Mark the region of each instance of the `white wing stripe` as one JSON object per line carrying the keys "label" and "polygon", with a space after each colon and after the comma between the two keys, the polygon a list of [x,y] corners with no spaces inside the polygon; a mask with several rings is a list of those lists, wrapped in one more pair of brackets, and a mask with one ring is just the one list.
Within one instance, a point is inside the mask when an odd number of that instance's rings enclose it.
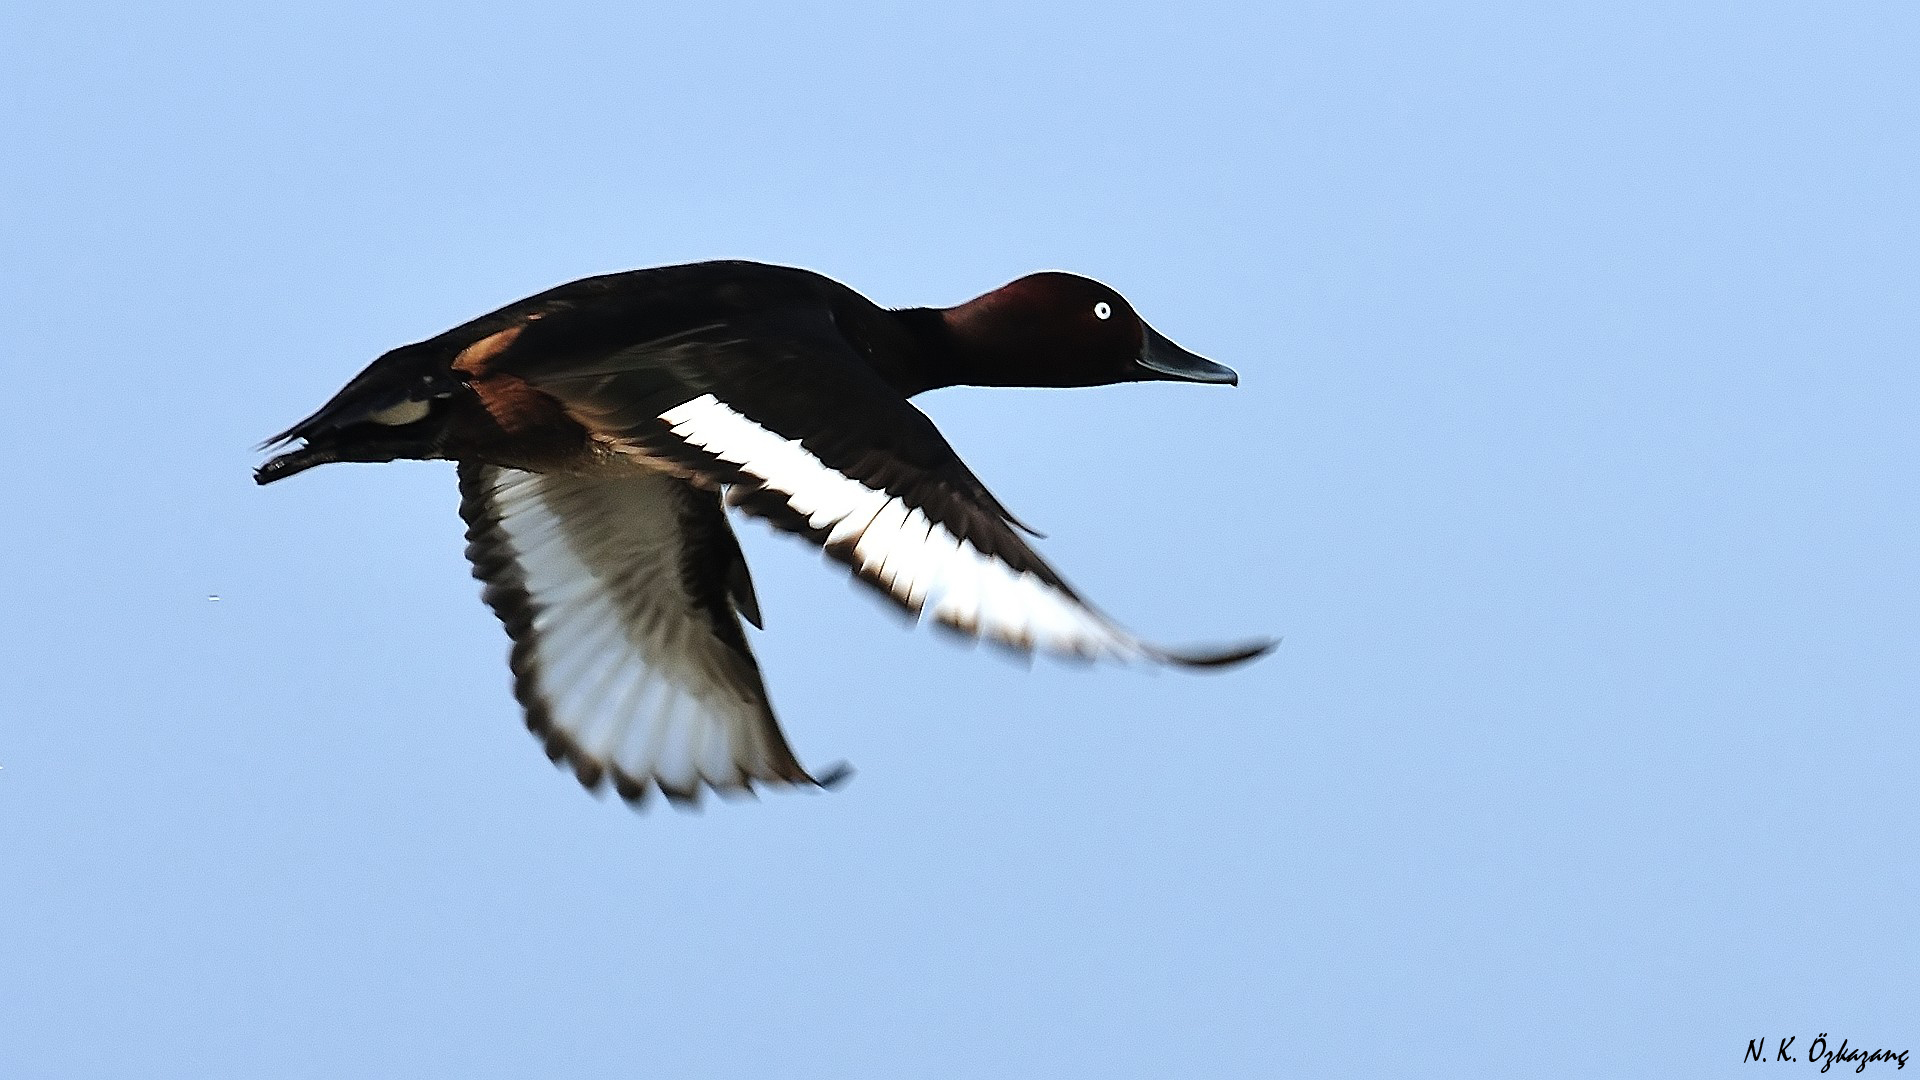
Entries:
{"label": "white wing stripe", "polygon": [[1036,577],[988,556],[901,499],[871,488],[829,467],[797,440],[788,440],[747,418],[708,393],[659,414],[675,435],[759,480],[759,485],[778,494],[816,530],[827,530],[827,546],[853,542],[851,561],[866,576],[879,582],[907,607],[918,612],[930,603],[933,617],[964,630],[1023,647],[1041,647],[1082,656],[1139,659],[1151,655],[1145,646],[1082,604]]}
{"label": "white wing stripe", "polygon": [[901,500],[893,499],[887,501],[862,533],[854,551],[854,558],[862,570],[871,573],[878,571],[888,551],[900,546],[899,532],[906,519],[908,509]]}

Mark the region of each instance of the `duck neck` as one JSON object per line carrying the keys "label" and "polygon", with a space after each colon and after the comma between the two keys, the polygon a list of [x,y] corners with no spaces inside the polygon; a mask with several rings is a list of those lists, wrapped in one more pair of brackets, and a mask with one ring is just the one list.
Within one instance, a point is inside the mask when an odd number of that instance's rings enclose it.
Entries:
{"label": "duck neck", "polygon": [[929,390],[971,383],[960,345],[940,308],[905,308],[891,312],[913,342],[921,362],[915,364],[914,385],[900,387],[907,397]]}
{"label": "duck neck", "polygon": [[959,309],[909,308],[892,312],[915,342],[925,360],[923,384],[908,394],[950,386],[1018,386],[1029,365],[1019,363],[1013,349],[995,348],[992,341],[980,341],[977,334],[956,334],[954,314]]}

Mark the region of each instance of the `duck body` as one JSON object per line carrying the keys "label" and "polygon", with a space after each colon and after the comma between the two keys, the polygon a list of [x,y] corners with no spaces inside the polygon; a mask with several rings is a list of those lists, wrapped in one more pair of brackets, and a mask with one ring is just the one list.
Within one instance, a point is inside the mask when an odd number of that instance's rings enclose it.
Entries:
{"label": "duck body", "polygon": [[1033,274],[955,308],[882,309],[846,286],[807,270],[732,260],[599,275],[556,287],[380,357],[312,415],[269,441],[299,445],[261,465],[255,480],[264,485],[330,461],[456,460],[471,561],[511,639],[516,695],[550,755],[595,790],[607,782],[632,803],[656,789],[678,803],[764,784],[827,785],[837,773],[809,774],[794,757],[778,727],[740,621],[762,622],[746,565],[723,508],[731,506],[814,542],[896,603],[967,633],[1019,648],[1076,656],[1222,667],[1266,652],[1269,642],[1210,652],[1174,652],[1143,643],[1088,606],[1020,537],[1021,526],[966,467],[910,396],[949,385],[1084,386],[1149,379],[1234,383],[1232,371],[1182,350],[1148,326],[1117,293],[1092,280],[1060,273]]}
{"label": "duck body", "polygon": [[[887,331],[886,313],[852,291],[810,271],[745,262],[713,262],[630,271],[581,279],[528,297],[420,342],[398,347],[381,356],[313,415],[271,440],[276,443],[304,440],[312,456],[283,457],[259,474],[264,484],[340,455],[337,460],[444,458],[550,470],[586,463],[590,436],[553,397],[530,387],[529,374],[562,372],[648,345],[665,361],[706,337],[767,335],[781,341],[823,317]],[[894,356],[901,343],[889,341]]]}

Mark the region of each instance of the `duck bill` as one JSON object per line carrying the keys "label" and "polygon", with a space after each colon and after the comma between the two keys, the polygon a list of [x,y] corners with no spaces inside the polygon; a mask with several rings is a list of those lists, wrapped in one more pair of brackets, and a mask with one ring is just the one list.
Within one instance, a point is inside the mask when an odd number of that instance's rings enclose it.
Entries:
{"label": "duck bill", "polygon": [[1165,380],[1215,384],[1238,385],[1238,375],[1233,369],[1187,351],[1142,321],[1144,343],[1136,364],[1143,370],[1136,376],[1141,380]]}

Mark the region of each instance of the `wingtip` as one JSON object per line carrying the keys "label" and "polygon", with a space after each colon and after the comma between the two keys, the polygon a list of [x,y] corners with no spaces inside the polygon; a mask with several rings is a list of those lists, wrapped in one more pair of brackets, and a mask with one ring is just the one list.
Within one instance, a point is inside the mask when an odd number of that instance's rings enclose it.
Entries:
{"label": "wingtip", "polygon": [[1009,523],[1021,531],[1037,539],[1047,539],[1047,535],[1024,522],[1010,513],[1004,515]]}
{"label": "wingtip", "polygon": [[1162,651],[1160,659],[1180,666],[1199,669],[1222,670],[1255,660],[1271,652],[1279,646],[1281,638],[1258,640],[1219,650]]}
{"label": "wingtip", "polygon": [[820,771],[819,775],[812,777],[814,784],[823,790],[836,790],[846,784],[855,774],[854,768],[848,762],[840,761]]}

